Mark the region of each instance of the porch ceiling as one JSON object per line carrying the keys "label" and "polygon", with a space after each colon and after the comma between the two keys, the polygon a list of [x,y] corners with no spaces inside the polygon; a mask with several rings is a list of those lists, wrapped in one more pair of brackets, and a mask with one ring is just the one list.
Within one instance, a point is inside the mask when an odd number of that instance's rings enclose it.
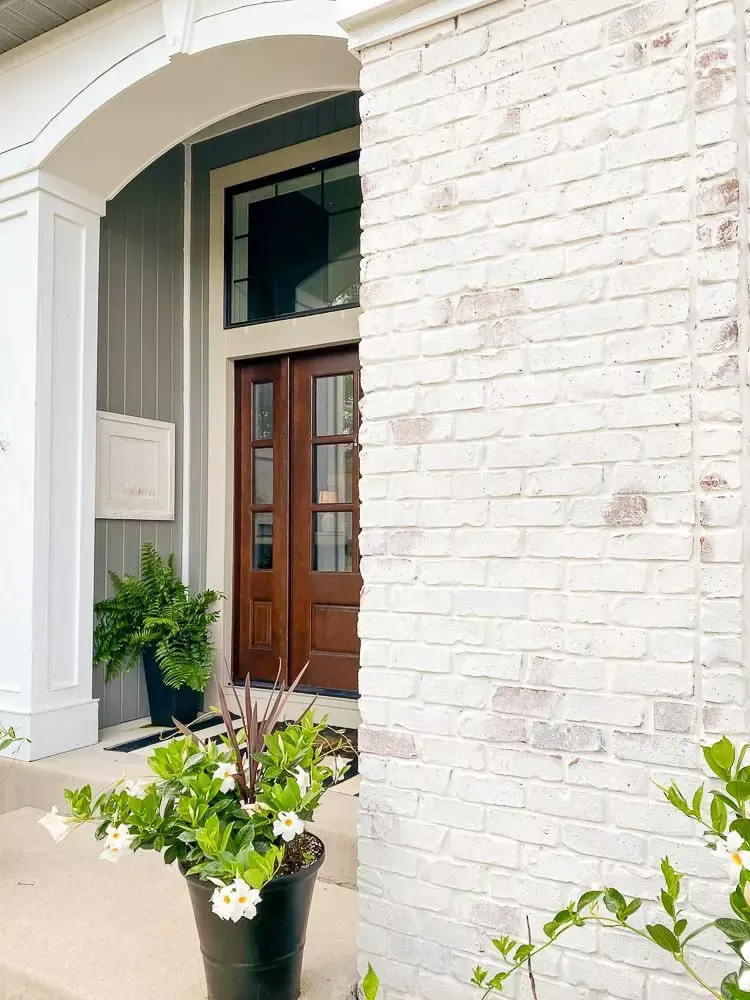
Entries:
{"label": "porch ceiling", "polygon": [[32,0],[0,0],[0,53],[8,51],[62,24],[107,2],[106,0]]}

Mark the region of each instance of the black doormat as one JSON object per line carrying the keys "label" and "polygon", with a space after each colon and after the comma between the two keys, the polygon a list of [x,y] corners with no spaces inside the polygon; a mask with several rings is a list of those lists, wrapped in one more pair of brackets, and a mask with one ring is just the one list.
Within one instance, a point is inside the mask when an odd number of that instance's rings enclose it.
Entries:
{"label": "black doormat", "polygon": [[[107,751],[130,752],[163,742],[167,741],[179,735],[180,731],[176,728],[159,728],[141,737],[137,737],[120,743],[105,747]],[[189,725],[191,732],[198,732],[222,724],[222,717],[216,712]],[[233,715],[233,719],[237,720],[239,716]]]}

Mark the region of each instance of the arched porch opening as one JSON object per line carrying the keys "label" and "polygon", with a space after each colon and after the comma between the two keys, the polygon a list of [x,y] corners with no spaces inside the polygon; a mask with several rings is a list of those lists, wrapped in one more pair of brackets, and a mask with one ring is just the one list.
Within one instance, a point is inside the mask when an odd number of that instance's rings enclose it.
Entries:
{"label": "arched porch opening", "polygon": [[[0,669],[0,712],[5,722],[32,738],[28,753],[34,759],[95,742],[98,731],[97,706],[92,697],[91,631],[94,590],[94,532],[97,345],[99,322],[99,226],[107,201],[167,151],[217,122],[251,109],[275,107],[357,89],[358,64],[333,21],[296,22],[297,35],[283,34],[295,21],[292,2],[273,25],[258,20],[249,28],[264,35],[230,41],[228,36],[239,23],[237,10],[214,19],[210,37],[195,30],[191,54],[165,55],[166,37],[149,42],[99,73],[48,120],[31,142],[0,153],[0,165],[27,163],[30,169],[0,182],[0,260],[4,264],[0,295],[14,298],[9,317],[19,332],[29,331],[0,379],[7,407],[0,402],[0,419],[7,437],[9,488],[4,494],[1,531],[8,533],[8,599],[0,630],[11,654]],[[70,58],[85,58],[83,44],[96,45],[96,39],[83,36],[70,41]],[[190,323],[191,303],[187,302],[184,317]]]}

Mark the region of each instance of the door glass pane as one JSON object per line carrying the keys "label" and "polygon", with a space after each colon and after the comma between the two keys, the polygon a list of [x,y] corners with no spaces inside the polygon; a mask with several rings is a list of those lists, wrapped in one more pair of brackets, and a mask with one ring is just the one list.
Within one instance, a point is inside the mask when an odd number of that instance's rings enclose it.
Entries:
{"label": "door glass pane", "polygon": [[267,512],[253,514],[253,570],[260,570],[273,569],[273,534],[272,513]]}
{"label": "door glass pane", "polygon": [[312,570],[320,572],[352,572],[352,512],[326,512],[313,514],[313,537]]}
{"label": "door glass pane", "polygon": [[255,383],[253,387],[253,439],[264,439],[271,438],[273,433],[273,382]]}
{"label": "door glass pane", "polygon": [[273,448],[253,448],[253,505],[271,505],[273,501]]}
{"label": "door glass pane", "polygon": [[352,503],[352,468],[353,444],[314,445],[313,503],[331,504]]}
{"label": "door glass pane", "polygon": [[314,380],[314,388],[315,436],[324,436],[353,434],[354,423],[353,373],[339,375],[319,377]]}

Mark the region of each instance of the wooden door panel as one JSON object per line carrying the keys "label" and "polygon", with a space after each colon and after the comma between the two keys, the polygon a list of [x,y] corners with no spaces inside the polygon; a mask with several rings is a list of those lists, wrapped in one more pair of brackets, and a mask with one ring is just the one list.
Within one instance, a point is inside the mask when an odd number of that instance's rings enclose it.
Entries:
{"label": "wooden door panel", "polygon": [[358,424],[359,370],[357,349],[353,347],[236,365],[236,374],[234,678],[241,681],[248,673],[253,681],[273,681],[281,661],[284,680],[291,681],[309,660],[303,687],[356,694],[359,662],[357,619],[362,581],[359,572]]}
{"label": "wooden door panel", "polygon": [[235,425],[236,455],[235,524],[234,677],[239,680],[249,673],[253,680],[274,681],[280,661],[285,672],[288,661],[289,572],[288,567],[288,492],[289,488],[288,437],[288,359],[275,359],[267,362],[237,364],[236,369],[236,404]]}
{"label": "wooden door panel", "polygon": [[290,642],[290,677],[295,677],[306,661],[310,661],[303,686],[356,693],[359,661],[359,642],[356,632],[356,619],[362,582],[359,572],[358,532],[359,526],[358,479],[358,425],[359,373],[357,348],[346,348],[292,359],[291,491],[292,567]]}
{"label": "wooden door panel", "polygon": [[349,607],[312,604],[311,609],[311,652],[322,653],[357,655],[359,651],[359,642],[357,634],[357,625],[358,607]]}

